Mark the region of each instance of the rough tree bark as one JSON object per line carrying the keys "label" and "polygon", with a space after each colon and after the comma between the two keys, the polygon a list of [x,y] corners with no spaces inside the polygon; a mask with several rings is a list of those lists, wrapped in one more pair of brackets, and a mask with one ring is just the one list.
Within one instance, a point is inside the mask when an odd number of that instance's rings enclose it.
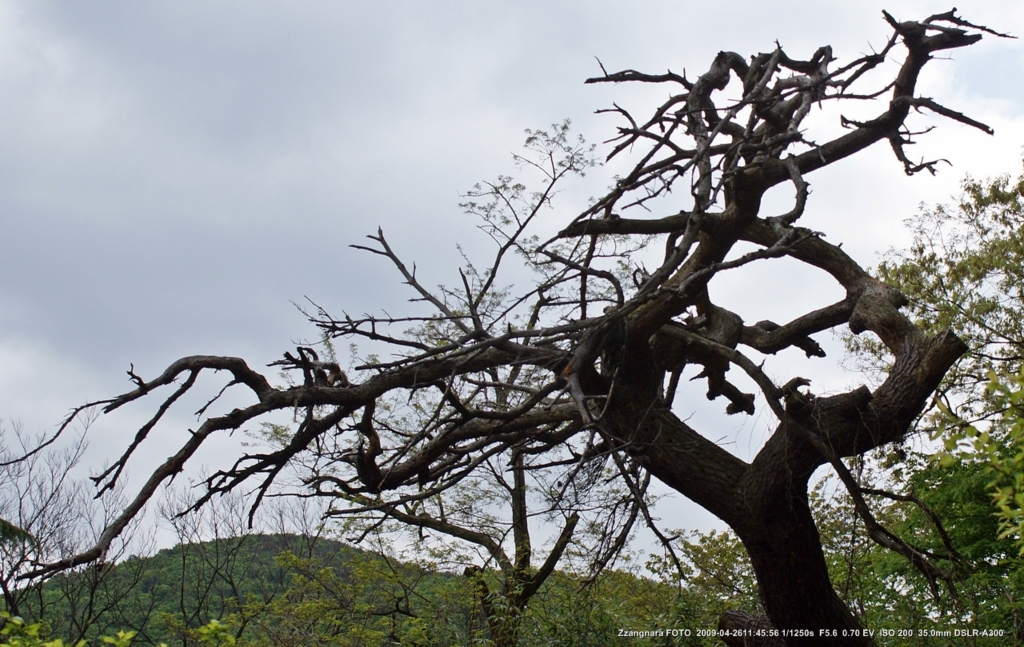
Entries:
{"label": "rough tree bark", "polygon": [[[909,558],[932,581],[950,581],[945,571],[876,523],[843,459],[904,438],[946,370],[965,350],[955,334],[923,335],[901,312],[903,296],[874,279],[840,248],[797,224],[807,205],[809,175],[880,142],[888,142],[906,174],[935,170],[936,161],[912,162],[903,151],[913,135],[906,123],[911,111],[928,111],[992,133],[987,126],[914,92],[920,71],[937,52],[971,45],[991,31],[948,13],[903,23],[884,13],[892,32],[881,51],[840,65],[826,46],[805,60],[792,59],[781,48],[746,59],[736,53],[720,52],[707,72],[692,81],[679,74],[605,73],[587,83],[666,83],[674,93],[643,122],[618,105],[609,110],[625,119],[608,158],[639,150],[640,160],[603,196],[542,245],[530,236],[558,183],[589,166],[588,149],[569,140],[564,129],[531,133],[523,163],[543,173],[543,188],[534,195],[505,179],[471,192],[466,208],[479,215],[498,248],[486,272],[465,268],[459,290],[426,290],[379,232],[364,249],[388,259],[435,314],[424,317],[332,317],[320,309],[311,318],[328,336],[367,338],[393,345],[400,358],[356,367],[366,378],[337,381],[337,367],[302,349],[278,363],[304,376],[300,384],[276,386],[238,358],[199,356],[181,359],[151,381],[130,372],[137,389],[102,403],[109,412],[183,379],[120,459],[96,479],[108,489],[166,411],[206,371],[226,371],[257,399],[248,407],[208,416],[173,457],[156,471],[91,551],[38,570],[36,576],[98,557],[162,482],[177,473],[209,435],[239,428],[273,411],[294,410],[305,414],[299,427],[279,448],[247,454],[208,480],[206,498],[257,478],[255,507],[284,468],[310,456],[335,470],[331,478],[310,478],[316,493],[346,499],[363,495],[392,510],[408,510],[456,484],[491,457],[516,446],[531,470],[561,470],[557,484],[577,479],[593,462],[626,457],[732,526],[750,553],[769,623],[733,611],[721,620],[729,644],[874,644],[831,587],[808,499],[808,478],[820,465],[831,464],[850,491],[873,538]],[[845,297],[786,323],[750,322],[713,302],[715,277],[785,256],[830,274],[845,291]],[[878,336],[892,354],[892,368],[881,387],[816,398],[800,375],[777,385],[742,346],[766,357],[796,349],[810,357],[825,355],[811,335],[843,325]],[[685,367],[701,366],[709,398],[726,397],[726,412],[753,414],[758,400],[769,407],[778,425],[749,464],[687,425],[672,409]],[[809,111],[829,102],[877,99],[889,95],[885,109],[868,121],[841,120],[847,132],[817,144],[803,128]],[[654,272],[623,272],[614,265],[654,239],[665,243],[664,260]],[[380,401],[394,408],[430,392],[416,428],[405,428],[375,408]],[[538,275],[537,284],[517,292],[496,279],[516,254]],[[761,215],[761,200],[768,190],[786,182],[794,187],[794,206],[787,214]],[[855,90],[902,53],[889,82],[867,91]],[[761,393],[745,393],[725,375],[736,366]],[[638,206],[650,217],[626,218],[622,212]],[[498,408],[495,392],[514,393]],[[391,333],[392,327],[411,327],[412,333]]]}

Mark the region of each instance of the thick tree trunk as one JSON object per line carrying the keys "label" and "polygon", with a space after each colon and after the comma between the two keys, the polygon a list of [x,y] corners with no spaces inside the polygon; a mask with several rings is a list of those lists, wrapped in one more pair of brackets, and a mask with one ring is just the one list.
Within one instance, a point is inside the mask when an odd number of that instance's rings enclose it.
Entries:
{"label": "thick tree trunk", "polygon": [[[669,412],[649,410],[633,428],[632,446],[656,476],[721,518],[735,530],[746,548],[755,570],[764,606],[772,624],[760,628],[770,633],[762,636],[753,633],[749,638],[770,637],[771,630],[777,629],[788,645],[873,645],[873,642],[834,591],[827,570],[818,532],[808,504],[807,483],[811,472],[795,473],[787,470],[783,459],[802,448],[799,442],[769,448],[751,467],[702,437]],[[741,643],[734,644],[780,644],[769,642]],[[779,455],[768,461],[773,451],[779,451]]]}
{"label": "thick tree trunk", "polygon": [[[863,387],[844,394],[823,398],[794,394],[787,404],[781,423],[752,462],[748,464],[702,436],[673,414],[661,397],[653,354],[636,343],[620,371],[628,378],[618,381],[602,423],[606,431],[643,462],[654,476],[725,521],[738,535],[751,557],[766,614],[787,645],[872,645],[876,644],[833,590],[819,536],[808,502],[808,481],[816,468],[835,458],[856,455],[904,437],[945,371],[966,350],[962,342],[949,332],[929,338],[912,329],[897,329],[889,335],[880,324],[872,326],[901,345],[887,380],[874,393]],[[855,311],[896,328],[902,321],[890,316],[896,309],[886,301],[874,300]]]}
{"label": "thick tree trunk", "polygon": [[750,518],[754,523],[744,524],[736,529],[749,555],[756,574],[763,605],[774,626],[789,645],[874,645],[873,641],[835,592],[828,573],[818,532],[808,504],[806,483],[794,485],[785,495],[764,497],[752,507]]}
{"label": "thick tree trunk", "polygon": [[761,614],[756,615],[740,611],[730,610],[723,613],[719,621],[718,627],[721,640],[731,647],[787,647],[784,639],[769,630],[766,636],[766,628],[772,627],[767,619]]}

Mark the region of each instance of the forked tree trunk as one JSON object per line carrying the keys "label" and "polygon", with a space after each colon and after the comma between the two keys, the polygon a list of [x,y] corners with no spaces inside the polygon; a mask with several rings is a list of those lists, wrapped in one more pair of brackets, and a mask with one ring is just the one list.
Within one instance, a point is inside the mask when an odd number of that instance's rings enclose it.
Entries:
{"label": "forked tree trunk", "polygon": [[873,392],[865,388],[826,398],[798,396],[787,403],[784,419],[751,463],[746,463],[692,429],[669,409],[661,398],[653,354],[637,344],[621,368],[628,379],[618,383],[602,423],[605,430],[633,454],[660,480],[725,521],[740,537],[753,563],[763,604],[773,627],[765,626],[765,631],[778,630],[787,645],[872,645],[876,644],[833,590],[819,536],[808,502],[808,482],[815,469],[829,461],[822,448],[839,457],[853,456],[904,437],[948,366],[965,351],[964,343],[948,331],[932,338],[910,331],[885,382]]}
{"label": "forked tree trunk", "polygon": [[750,516],[761,521],[763,525],[742,529],[741,538],[754,567],[765,611],[788,645],[874,645],[873,641],[835,592],[828,573],[818,532],[809,507],[805,487],[802,493],[795,487],[789,496],[763,500]]}

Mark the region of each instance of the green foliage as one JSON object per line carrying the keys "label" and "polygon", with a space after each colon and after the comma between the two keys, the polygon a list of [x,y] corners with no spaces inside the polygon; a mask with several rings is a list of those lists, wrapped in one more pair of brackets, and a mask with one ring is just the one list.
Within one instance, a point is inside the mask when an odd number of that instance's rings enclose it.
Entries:
{"label": "green foliage", "polygon": [[[210,647],[230,647],[236,645],[236,640],[233,634],[227,625],[223,624],[216,620],[212,620],[206,625],[195,630],[201,644]],[[124,647],[120,645],[116,647]]]}
{"label": "green foliage", "polygon": [[[0,612],[0,620],[4,621],[0,632],[0,637],[3,641],[0,647],[65,647],[65,643],[60,639],[46,641],[44,637],[44,626],[40,623],[28,624],[21,618],[5,612]],[[74,647],[85,647],[86,642],[82,640],[75,643]]]}
{"label": "green foliage", "polygon": [[[239,590],[251,592],[244,601],[226,602],[218,618],[195,620],[195,612],[182,604],[195,604],[201,597],[192,588],[203,584],[194,578],[180,579],[180,561],[230,547],[238,538],[220,540],[225,546],[178,547],[112,567],[116,578],[120,568],[140,568],[142,585],[126,598],[115,619],[101,614],[95,625],[108,628],[116,619],[133,628],[120,634],[108,630],[116,644],[91,631],[83,646],[111,644],[136,647],[161,643],[201,647],[378,647],[396,644],[430,647],[454,645],[491,645],[488,625],[473,578],[403,562],[322,539],[318,548],[303,555],[288,551],[270,554],[281,542],[269,536],[242,543],[241,553],[254,552],[259,556],[239,556],[239,562],[262,565],[246,571],[236,584]],[[713,628],[724,605],[725,587],[710,593],[703,585],[714,581],[710,568],[694,569],[694,586],[680,588],[666,570],[664,583],[622,571],[609,571],[585,588],[581,578],[555,571],[522,613],[517,645],[596,646],[622,644],[618,629],[636,630]],[[50,605],[34,625],[36,634],[69,635],[60,618],[73,606],[89,603],[81,599]],[[727,568],[734,545],[721,534],[701,549],[694,535],[692,549],[699,555],[715,554],[713,562]],[[653,645],[713,645],[713,641],[698,641],[692,633],[690,637],[666,635],[644,643]],[[10,647],[63,647],[67,643],[21,642]],[[496,588],[502,580],[499,572],[485,571],[481,574]],[[254,594],[276,587],[279,582],[281,591],[269,599]],[[88,571],[64,577],[87,577]]]}
{"label": "green foliage", "polygon": [[[289,552],[282,553],[276,560],[290,573],[288,590],[253,616],[253,635],[270,644],[292,647],[376,645],[388,644],[390,638],[397,637],[405,644],[424,644],[422,623],[406,621],[418,619],[438,588],[443,588],[446,578],[421,572],[414,567],[397,563],[382,556],[352,551],[344,562],[327,563],[317,558],[301,558]],[[417,596],[408,595],[414,585]]]}
{"label": "green foliage", "polygon": [[[956,552],[952,554],[929,514],[914,502],[871,497],[875,517],[886,529],[931,555],[936,562],[955,573],[955,592],[943,588],[935,598],[927,579],[903,557],[877,545],[867,535],[848,494],[831,480],[821,480],[809,495],[834,589],[867,629],[893,631],[878,643],[896,647],[933,647],[937,644],[987,646],[1024,643],[1024,564],[1008,538],[1000,538],[986,488],[991,479],[984,464],[961,461],[946,469],[922,454],[895,455],[886,458],[887,470],[871,469],[866,462],[859,472],[865,488],[897,476],[905,493],[916,498],[942,520],[944,532]],[[685,578],[672,604],[660,598],[661,609],[651,609],[651,618],[671,607],[682,621],[679,626],[713,628],[721,613],[731,608],[754,612],[759,606],[756,585],[749,561],[739,540],[730,530],[686,535],[677,542]],[[952,629],[1003,631],[1002,636],[936,639]],[[676,581],[670,561],[658,558],[650,560],[651,571],[668,582]],[[610,597],[624,599],[622,592],[617,591]]]}
{"label": "green foliage", "polygon": [[987,428],[966,422],[947,408],[942,408],[945,415],[941,429],[946,451],[940,454],[940,464],[949,467],[963,461],[963,449],[974,450],[971,459],[980,460],[987,466],[991,479],[988,484],[1000,520],[998,536],[1016,540],[1019,554],[1024,555],[1024,367],[1021,372],[1014,375],[1001,376],[992,371],[986,394],[989,403],[998,412],[998,416]]}
{"label": "green foliage", "polygon": [[[565,574],[558,574],[532,604],[524,619],[520,635],[520,645],[550,645],[560,647],[579,647],[623,644],[618,635],[619,629],[640,631],[688,626],[673,612],[674,588],[619,571],[611,571],[601,576],[595,583],[581,591],[580,581]],[[670,645],[684,644],[677,641],[657,642],[652,640],[645,644]]]}
{"label": "green foliage", "polygon": [[[1022,203],[1023,175],[1016,180],[1004,175],[983,183],[969,178],[963,182],[961,199],[954,208],[942,205],[920,213],[906,222],[915,237],[908,250],[890,252],[878,268],[878,278],[900,290],[910,301],[908,312],[919,326],[932,333],[951,328],[969,344],[969,353],[948,374],[940,391],[966,420],[983,419],[996,412],[983,394],[989,371],[1004,375],[1017,373],[1021,364],[1024,336],[1024,260],[1024,207]],[[854,350],[865,351],[877,367],[883,362],[881,351],[869,341],[853,338],[849,340]]]}
{"label": "green foliage", "polygon": [[[289,577],[287,570],[274,561],[278,553],[289,548],[297,551],[307,543],[295,536],[275,535],[250,535],[175,547],[146,558],[130,558],[118,564],[89,565],[55,577],[40,586],[34,594],[26,596],[19,612],[30,621],[44,621],[53,634],[98,641],[102,634],[128,628],[137,631],[136,644],[152,645],[161,642],[191,646],[201,644],[197,630],[213,619],[240,627],[250,622],[252,614],[286,589]],[[313,549],[325,560],[343,561],[351,549],[336,542],[322,541]]]}
{"label": "green foliage", "polygon": [[[47,640],[47,628],[43,622],[27,623],[21,618],[5,612],[0,612],[0,621],[4,622],[0,628],[0,647],[71,647],[72,643],[66,643],[60,638]],[[224,624],[212,619],[207,625],[197,629],[201,644],[207,647],[233,647],[236,643],[235,638]],[[114,636],[103,636],[99,638],[100,643],[114,647],[132,647],[137,631],[118,631]],[[73,643],[73,647],[86,647],[90,644],[85,638]],[[162,642],[160,647],[167,647]]]}
{"label": "green foliage", "polygon": [[[985,466],[976,462],[960,462],[946,469],[922,454],[911,454],[903,458],[895,454],[885,459],[891,470],[887,473],[865,467],[861,475],[866,488],[877,480],[886,481],[896,473],[902,482],[902,491],[922,503],[870,497],[876,518],[889,531],[932,556],[932,560],[955,575],[955,591],[943,588],[935,596],[926,578],[903,557],[881,547],[868,538],[845,490],[828,493],[824,483],[813,493],[812,502],[832,580],[838,593],[870,629],[912,630],[913,636],[891,636],[886,645],[936,645],[933,634],[955,629],[1002,629],[1006,636],[976,643],[997,645],[1024,640],[1024,566],[1009,540],[997,536],[997,525],[986,489],[990,479]],[[942,521],[945,540],[925,507]]]}
{"label": "green foliage", "polygon": [[1,518],[0,519],[0,543],[7,542],[34,542],[35,540],[31,534],[15,525]]}
{"label": "green foliage", "polygon": [[[937,457],[945,468],[962,461],[984,463],[990,470],[989,487],[1001,521],[1000,534],[1017,539],[1019,550],[1024,551],[1024,431],[1021,410],[1024,387],[1024,217],[1024,174],[1015,180],[1006,174],[983,183],[969,178],[963,182],[961,199],[955,207],[940,206],[924,211],[907,222],[915,237],[909,250],[890,253],[877,270],[880,278],[910,298],[909,313],[918,325],[931,333],[950,328],[968,343],[969,351],[946,377],[939,390],[934,411],[924,419],[923,428],[944,444]],[[883,367],[885,354],[876,340],[849,337],[847,345],[874,369]]]}
{"label": "green foliage", "polygon": [[987,432],[978,432],[973,426],[966,429],[973,430],[979,449],[985,451],[990,465],[997,475],[993,483],[995,504],[999,512],[1001,536],[1016,538],[1020,554],[1024,555],[1024,368],[1019,374],[1007,376],[1003,382],[993,373],[989,391],[992,402],[1001,412],[998,427],[1003,435],[1002,443],[997,444],[986,438]]}

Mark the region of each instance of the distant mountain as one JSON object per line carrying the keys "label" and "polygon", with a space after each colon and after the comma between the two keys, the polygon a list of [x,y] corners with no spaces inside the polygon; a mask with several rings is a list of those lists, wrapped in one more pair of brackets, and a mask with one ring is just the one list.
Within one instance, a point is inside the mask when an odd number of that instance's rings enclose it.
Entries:
{"label": "distant mountain", "polygon": [[212,619],[223,619],[242,614],[247,605],[253,608],[270,603],[287,591],[295,567],[281,565],[281,554],[292,554],[296,559],[341,573],[350,572],[353,558],[368,558],[365,552],[334,540],[280,534],[242,536],[164,549],[149,557],[132,557],[117,564],[96,564],[52,578],[26,599],[18,610],[27,620],[44,620],[52,635],[75,641],[81,638],[91,639],[121,630],[137,630],[136,645],[182,644],[186,628],[197,628]]}
{"label": "distant mountain", "polygon": [[[435,646],[486,644],[491,630],[482,609],[480,580],[457,573],[444,573],[394,561],[334,540],[281,534],[246,536],[175,546],[148,557],[133,557],[116,564],[95,564],[54,578],[32,591],[21,591],[20,613],[28,622],[43,621],[50,636],[63,638],[69,645],[84,637],[97,647],[97,637],[127,630],[138,632],[133,647],[145,647],[165,642],[171,647],[198,647],[197,629],[216,619],[231,627],[241,647],[383,647],[389,645]],[[681,589],[613,570],[603,575],[594,586],[581,588],[581,581],[565,573],[554,573],[524,611],[518,645],[602,646],[619,644],[618,631],[622,628],[714,626],[705,599],[680,594]],[[491,591],[501,590],[497,573],[482,571]],[[671,633],[660,645],[692,644]],[[496,597],[485,606],[502,603]]]}

